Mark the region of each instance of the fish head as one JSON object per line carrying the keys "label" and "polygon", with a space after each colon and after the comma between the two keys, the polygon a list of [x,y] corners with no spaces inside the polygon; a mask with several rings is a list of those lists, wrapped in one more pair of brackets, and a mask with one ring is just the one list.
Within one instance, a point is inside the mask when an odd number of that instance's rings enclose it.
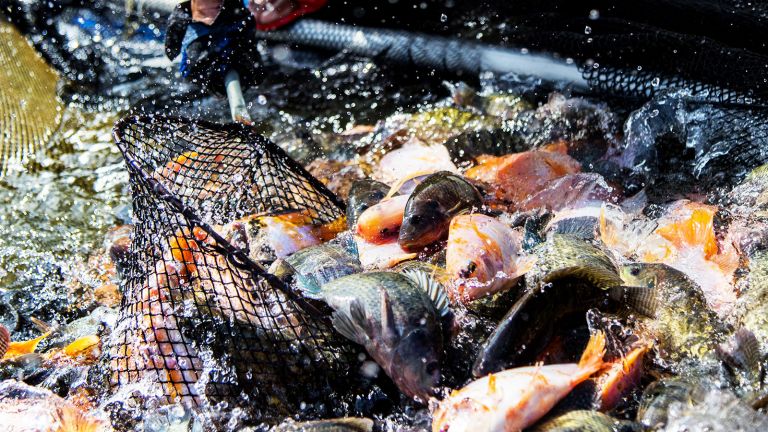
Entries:
{"label": "fish head", "polygon": [[448,219],[443,210],[439,202],[430,199],[416,202],[410,201],[406,207],[398,238],[398,242],[403,249],[408,252],[414,252],[418,251],[432,243],[440,240],[447,230],[446,223]]}
{"label": "fish head", "polygon": [[432,334],[422,327],[410,332],[400,339],[393,352],[390,367],[390,376],[401,391],[411,398],[418,397],[425,403],[434,394],[440,379],[440,355],[434,340],[440,336]]}
{"label": "fish head", "polygon": [[656,266],[647,264],[635,263],[634,263],[621,266],[620,276],[623,282],[627,286],[654,288],[657,283],[658,273],[656,270]]}

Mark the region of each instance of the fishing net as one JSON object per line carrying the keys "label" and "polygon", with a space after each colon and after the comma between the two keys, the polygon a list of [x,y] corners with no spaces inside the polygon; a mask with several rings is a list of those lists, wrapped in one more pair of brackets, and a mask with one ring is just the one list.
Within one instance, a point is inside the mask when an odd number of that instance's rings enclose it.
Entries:
{"label": "fishing net", "polygon": [[57,96],[58,75],[47,64],[20,33],[0,15],[0,75],[3,87],[0,93],[0,174],[5,174],[13,165],[21,162],[36,151],[44,147],[58,128],[61,121],[63,107]]}
{"label": "fishing net", "polygon": [[165,402],[180,402],[194,407],[211,406],[223,401],[232,406],[240,404],[258,412],[251,414],[261,421],[297,413],[300,402],[321,402],[329,387],[343,371],[343,358],[349,349],[332,330],[322,305],[310,303],[267,272],[249,248],[252,232],[241,228],[265,217],[289,217],[291,223],[314,227],[343,222],[341,204],[329,191],[275,145],[241,125],[222,125],[163,116],[133,117],[123,119],[115,126],[115,138],[128,166],[133,200],[134,233],[123,284],[124,298],[108,351],[110,382],[113,392],[140,392]]}

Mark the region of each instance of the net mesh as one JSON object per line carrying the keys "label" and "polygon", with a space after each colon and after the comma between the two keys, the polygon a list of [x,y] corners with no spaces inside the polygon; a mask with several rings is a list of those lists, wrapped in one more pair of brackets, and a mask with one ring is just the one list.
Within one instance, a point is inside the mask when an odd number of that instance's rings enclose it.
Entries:
{"label": "net mesh", "polygon": [[[249,407],[258,407],[260,419],[295,413],[299,402],[319,397],[345,362],[339,360],[349,351],[332,330],[321,305],[310,304],[268,273],[249,249],[251,231],[237,230],[244,225],[271,215],[289,215],[311,227],[338,222],[344,215],[336,198],[274,144],[241,125],[224,126],[163,116],[141,117],[125,117],[115,126],[115,137],[128,165],[132,192],[135,230],[123,288],[124,298],[108,351],[111,389],[138,389],[159,397],[165,402],[180,402],[192,406],[246,399]],[[303,386],[294,385],[299,376]]]}

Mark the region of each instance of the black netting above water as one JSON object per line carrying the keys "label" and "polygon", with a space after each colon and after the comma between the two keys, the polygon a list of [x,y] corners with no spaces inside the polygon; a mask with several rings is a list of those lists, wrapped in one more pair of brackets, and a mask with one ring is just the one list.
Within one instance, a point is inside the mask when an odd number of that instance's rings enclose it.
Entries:
{"label": "black netting above water", "polygon": [[108,351],[112,389],[198,406],[225,401],[246,401],[259,420],[295,413],[300,402],[317,399],[342,365],[348,347],[338,340],[319,305],[309,304],[268,273],[248,248],[253,230],[250,225],[264,217],[287,217],[292,224],[313,227],[336,223],[344,215],[336,198],[274,144],[241,125],[219,125],[158,116],[125,118],[115,126],[115,138],[125,158],[130,175],[135,228],[130,257],[124,277],[124,298]]}

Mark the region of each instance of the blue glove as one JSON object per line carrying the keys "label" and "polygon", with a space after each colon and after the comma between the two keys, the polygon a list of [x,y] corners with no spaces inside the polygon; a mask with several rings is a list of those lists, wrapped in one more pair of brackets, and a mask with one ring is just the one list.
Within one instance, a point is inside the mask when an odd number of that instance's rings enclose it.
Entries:
{"label": "blue glove", "polygon": [[189,1],[178,5],[171,17],[166,36],[166,54],[172,59],[181,54],[180,71],[183,77],[215,93],[224,94],[224,78],[228,71],[234,69],[239,73],[242,87],[246,88],[261,80],[261,58],[256,46],[255,27],[252,15],[238,4],[235,8],[226,4],[212,25],[192,21]]}

